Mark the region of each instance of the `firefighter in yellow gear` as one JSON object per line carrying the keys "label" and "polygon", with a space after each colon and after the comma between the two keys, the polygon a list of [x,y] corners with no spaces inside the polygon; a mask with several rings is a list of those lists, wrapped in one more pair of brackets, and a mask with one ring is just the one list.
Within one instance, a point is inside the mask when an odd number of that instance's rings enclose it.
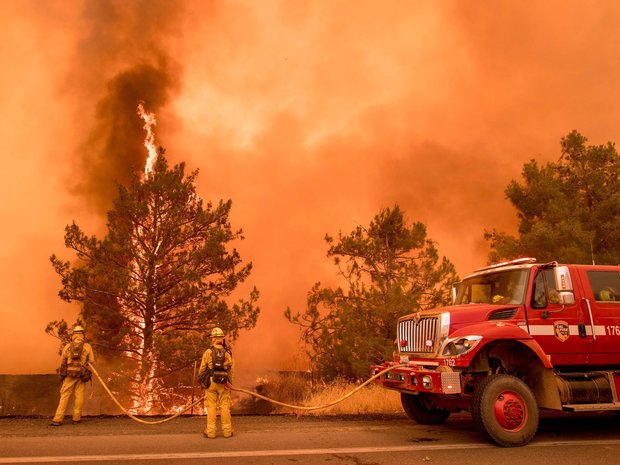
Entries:
{"label": "firefighter in yellow gear", "polygon": [[233,432],[230,408],[231,403],[230,390],[234,374],[234,360],[231,351],[225,347],[225,333],[221,328],[217,327],[211,331],[212,346],[203,353],[199,373],[199,377],[201,384],[205,390],[205,407],[207,411],[207,420],[203,434],[205,438],[215,438],[217,429],[216,422],[216,410],[219,405],[222,431],[224,438],[232,437]]}
{"label": "firefighter in yellow gear", "polygon": [[88,370],[88,363],[95,363],[94,354],[91,345],[85,342],[85,330],[80,326],[75,326],[72,331],[71,342],[64,347],[62,352],[61,359],[60,375],[63,381],[60,391],[60,400],[54,417],[50,425],[53,426],[60,426],[64,418],[66,408],[72,394],[75,394],[74,398],[73,413],[72,417],[73,423],[77,423],[81,422],[81,415],[84,398],[84,390],[86,382],[90,379],[90,370]]}

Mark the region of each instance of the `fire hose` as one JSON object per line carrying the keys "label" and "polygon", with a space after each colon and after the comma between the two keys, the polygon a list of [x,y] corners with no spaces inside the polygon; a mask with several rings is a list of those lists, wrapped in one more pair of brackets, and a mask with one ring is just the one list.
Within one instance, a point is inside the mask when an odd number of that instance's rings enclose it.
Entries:
{"label": "fire hose", "polygon": [[[333,401],[325,404],[314,406],[301,406],[278,401],[262,395],[257,392],[231,386],[229,388],[233,391],[244,393],[277,405],[293,409],[299,411],[307,411],[323,409],[330,407],[339,403],[350,397],[361,389],[369,384],[381,376],[395,369],[407,366],[403,364],[398,364],[389,367],[377,373],[348,393]],[[130,412],[119,402],[117,398],[111,391],[91,363],[88,363],[89,367],[101,384],[107,393],[117,406],[129,417],[133,420],[140,423],[150,425],[160,424],[169,421],[178,417],[191,408],[197,405],[204,400],[204,396],[194,402],[187,405],[173,415],[159,420],[148,421],[140,418]]]}

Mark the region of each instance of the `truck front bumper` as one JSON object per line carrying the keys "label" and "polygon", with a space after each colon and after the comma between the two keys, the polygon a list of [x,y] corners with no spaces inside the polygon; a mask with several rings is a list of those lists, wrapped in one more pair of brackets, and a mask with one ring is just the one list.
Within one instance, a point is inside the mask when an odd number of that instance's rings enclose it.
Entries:
{"label": "truck front bumper", "polygon": [[[383,374],[373,382],[385,388],[397,390],[403,392],[418,392],[438,394],[462,394],[462,386],[460,373],[455,371],[432,369],[427,368],[414,364],[407,365],[409,366],[396,368]],[[382,365],[376,365],[371,367],[371,375],[375,375],[395,365],[393,362],[387,362]]]}

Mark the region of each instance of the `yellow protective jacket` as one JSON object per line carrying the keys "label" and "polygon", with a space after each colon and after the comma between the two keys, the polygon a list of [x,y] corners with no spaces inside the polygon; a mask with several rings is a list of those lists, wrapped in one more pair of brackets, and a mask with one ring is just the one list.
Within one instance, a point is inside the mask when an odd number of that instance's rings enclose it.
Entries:
{"label": "yellow protective jacket", "polygon": [[[79,334],[77,334],[72,337],[72,342],[65,345],[62,352],[61,359],[61,367],[67,365],[71,363],[71,347],[72,343],[78,343],[84,341],[84,337]],[[95,361],[94,353],[90,344],[86,342],[84,342],[81,354],[80,361],[81,366],[87,366],[88,363],[94,363]]]}
{"label": "yellow protective jacket", "polygon": [[[204,372],[208,368],[213,371],[213,360],[211,348],[208,348],[203,354],[199,371],[199,375]],[[234,360],[230,352],[226,351],[224,361],[224,366],[227,370],[230,383],[233,384],[234,374]],[[213,343],[215,347],[223,348],[222,344]]]}

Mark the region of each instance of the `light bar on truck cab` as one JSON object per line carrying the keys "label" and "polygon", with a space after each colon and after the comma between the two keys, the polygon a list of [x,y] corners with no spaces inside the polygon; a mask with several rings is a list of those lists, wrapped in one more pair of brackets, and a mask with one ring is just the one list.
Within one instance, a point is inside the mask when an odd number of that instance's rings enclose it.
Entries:
{"label": "light bar on truck cab", "polygon": [[513,265],[526,264],[536,263],[536,258],[521,258],[513,260],[499,263],[495,264],[475,270],[475,273],[492,269]]}

